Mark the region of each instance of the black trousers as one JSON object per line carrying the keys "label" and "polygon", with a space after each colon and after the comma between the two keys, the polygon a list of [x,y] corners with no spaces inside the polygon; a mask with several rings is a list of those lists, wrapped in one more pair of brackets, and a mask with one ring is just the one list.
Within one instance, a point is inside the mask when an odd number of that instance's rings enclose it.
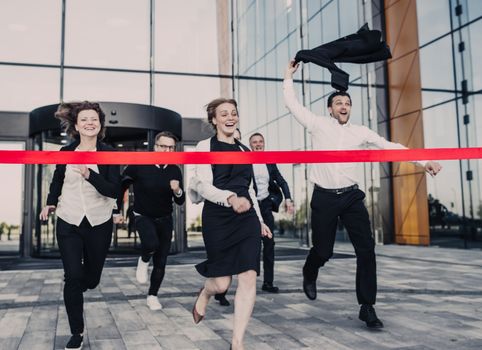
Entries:
{"label": "black trousers", "polygon": [[153,218],[141,215],[136,216],[135,224],[141,240],[142,258],[143,262],[148,262],[152,256],[153,260],[153,267],[150,280],[150,287],[147,295],[157,295],[165,274],[165,269],[171,244],[173,224],[172,216],[168,216],[157,218]]}
{"label": "black trousers", "polygon": [[363,201],[365,197],[364,192],[357,189],[342,194],[328,193],[315,188],[311,201],[312,217],[312,240],[313,246],[309,253],[303,268],[304,278],[312,281],[317,279],[319,267],[323,266],[332,256],[336,233],[338,218],[342,220],[354,247],[357,259],[356,282],[356,291],[358,304],[375,304],[377,291],[375,245],[371,229],[368,213]]}
{"label": "black trousers", "polygon": [[[275,246],[274,235],[273,238],[262,237],[263,247],[263,260],[264,282],[272,284],[274,277],[274,269],[275,253],[274,248]],[[271,199],[267,198],[263,200],[258,202],[260,207],[261,214],[263,218],[264,222],[269,228],[273,233],[274,229],[274,219],[272,211],[272,204]]]}
{"label": "black trousers", "polygon": [[93,289],[99,284],[105,260],[110,246],[112,235],[112,219],[102,224],[92,227],[85,217],[79,226],[72,225],[57,217],[57,229],[56,233],[59,248],[64,270],[64,301],[72,334],[76,334],[83,333],[84,329],[83,310],[83,293],[88,289]]}

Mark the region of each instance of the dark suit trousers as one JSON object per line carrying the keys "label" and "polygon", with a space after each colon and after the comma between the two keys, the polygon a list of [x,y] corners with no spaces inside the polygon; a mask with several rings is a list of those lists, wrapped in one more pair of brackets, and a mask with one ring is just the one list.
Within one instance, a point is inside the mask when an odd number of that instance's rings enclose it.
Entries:
{"label": "dark suit trousers", "polygon": [[99,284],[104,264],[112,238],[112,219],[102,224],[92,227],[85,217],[79,226],[72,225],[57,217],[57,239],[64,270],[64,301],[72,334],[76,334],[83,333],[84,329],[83,310],[83,293],[88,289],[93,289]]}
{"label": "dark suit trousers", "polygon": [[153,261],[153,267],[150,280],[150,287],[147,295],[157,295],[165,274],[165,269],[172,239],[173,221],[171,215],[158,218],[153,218],[141,215],[136,216],[135,224],[141,240],[142,254],[142,260],[147,263],[152,255]]}
{"label": "dark suit trousers", "polygon": [[[262,237],[263,247],[263,260],[264,282],[273,284],[274,274],[274,264],[275,256],[274,247],[275,245],[273,234],[273,238]],[[267,225],[272,233],[274,230],[274,219],[272,211],[272,204],[271,199],[267,198],[259,202],[260,210],[265,224]]]}
{"label": "dark suit trousers", "polygon": [[377,288],[376,273],[375,245],[372,233],[368,213],[363,201],[365,197],[364,192],[359,189],[340,194],[323,192],[315,188],[311,201],[312,217],[312,241],[313,245],[306,260],[303,270],[304,279],[311,280],[317,280],[319,267],[323,266],[332,256],[336,233],[338,218],[342,220],[354,247],[357,259],[356,282],[356,291],[358,304],[375,304]]}

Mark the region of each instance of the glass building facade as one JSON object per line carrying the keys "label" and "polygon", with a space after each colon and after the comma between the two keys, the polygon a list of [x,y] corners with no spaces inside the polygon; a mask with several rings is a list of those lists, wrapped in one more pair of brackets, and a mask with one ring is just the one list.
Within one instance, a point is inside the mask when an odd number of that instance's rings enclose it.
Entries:
{"label": "glass building facade", "polygon": [[[482,2],[477,0],[144,0],[135,2],[127,0],[63,0],[51,1],[19,0],[2,2],[0,6],[0,45],[9,50],[0,50],[0,115],[26,113],[38,107],[71,100],[113,101],[160,106],[178,112],[183,118],[205,118],[204,105],[215,97],[232,95],[238,100],[241,117],[240,126],[245,144],[253,131],[265,135],[267,150],[311,150],[310,137],[285,108],[282,97],[282,77],[288,61],[301,49],[312,48],[356,31],[365,23],[386,33],[396,23],[411,20],[416,26],[416,37],[410,39],[415,47],[420,78],[417,94],[421,95],[422,147],[480,147],[482,142],[481,88],[482,76],[481,60]],[[481,165],[480,160],[442,161],[444,169],[436,178],[426,179],[425,208],[431,245],[473,248],[481,246],[482,190],[480,181]],[[385,63],[363,65],[339,64],[350,76],[350,92],[353,102],[351,122],[365,125],[391,140],[394,130],[388,93],[395,93]],[[391,164],[366,163],[360,169],[361,187],[367,194],[366,201],[376,242],[395,243],[397,207],[393,198],[397,185]],[[292,216],[282,212],[276,215],[277,233],[303,245],[309,245],[311,183],[306,179],[310,167],[305,164],[279,165],[293,195],[297,212]],[[318,115],[327,115],[326,99],[332,91],[329,72],[313,64],[304,64],[296,75],[295,86],[300,101]],[[61,146],[46,136],[40,140],[5,136],[0,132],[1,149],[7,149],[9,142],[21,149],[33,149],[41,143],[43,149],[57,149]],[[186,204],[185,227],[198,226],[200,207]],[[401,41],[391,37],[392,52],[397,51]],[[34,202],[43,201],[34,193],[25,193]],[[46,190],[48,179],[41,179],[37,184]],[[27,170],[23,172],[35,177],[39,172]],[[45,177],[51,172],[51,167],[44,166]],[[47,232],[48,238],[55,246],[54,236]],[[340,238],[346,238],[340,225]],[[191,143],[183,149],[193,149]]]}
{"label": "glass building facade", "polygon": [[[446,147],[480,147],[480,100],[482,77],[478,63],[482,57],[480,46],[482,5],[481,1],[431,0],[406,1],[322,0],[298,1],[294,0],[232,1],[234,9],[234,70],[236,93],[240,105],[241,127],[245,140],[255,131],[265,135],[268,150],[311,150],[310,138],[288,112],[282,101],[282,77],[288,61],[301,49],[311,48],[355,32],[366,22],[372,28],[385,30],[385,15],[391,7],[398,5],[396,17],[409,13],[404,6],[414,6],[418,24],[418,42],[414,45],[419,52],[423,124],[423,140],[425,148]],[[428,213],[431,244],[453,246],[480,247],[481,231],[480,160],[465,161],[442,161],[443,171],[435,178],[427,180]],[[351,117],[353,123],[365,125],[390,139],[390,132],[386,90],[390,89],[384,64],[357,65],[340,63],[339,67],[350,74],[350,92],[353,102]],[[390,164],[364,164],[361,187],[367,194],[366,204],[370,214],[375,237],[378,242],[394,242],[391,192],[393,175]],[[318,115],[327,115],[326,98],[332,91],[329,71],[313,64],[305,64],[295,79],[295,87],[303,104]],[[301,164],[279,165],[294,194],[296,209],[292,233],[304,245],[308,240],[309,224],[308,201],[311,194],[311,186],[306,179],[306,166]],[[281,228],[289,217],[283,214],[277,217]],[[396,41],[391,50],[398,48]]]}

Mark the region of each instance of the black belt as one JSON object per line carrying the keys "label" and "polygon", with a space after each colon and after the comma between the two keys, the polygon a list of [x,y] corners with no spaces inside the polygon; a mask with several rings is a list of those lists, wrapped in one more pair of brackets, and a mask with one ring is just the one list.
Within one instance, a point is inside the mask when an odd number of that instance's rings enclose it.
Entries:
{"label": "black belt", "polygon": [[330,193],[339,194],[345,193],[350,191],[355,190],[359,188],[357,184],[350,186],[342,188],[334,189],[329,189],[321,187],[315,184],[315,189],[324,192],[326,192]]}

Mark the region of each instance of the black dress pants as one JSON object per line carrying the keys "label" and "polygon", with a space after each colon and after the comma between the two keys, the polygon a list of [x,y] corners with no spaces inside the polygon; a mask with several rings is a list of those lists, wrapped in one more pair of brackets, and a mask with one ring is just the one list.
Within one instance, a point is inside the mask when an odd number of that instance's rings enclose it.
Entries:
{"label": "black dress pants", "polygon": [[83,333],[84,329],[83,310],[83,293],[88,289],[93,289],[99,284],[105,260],[110,246],[112,235],[112,219],[99,225],[92,227],[85,217],[79,226],[72,225],[57,217],[57,239],[64,270],[64,301],[72,334],[78,334]]}
{"label": "black dress pants", "polygon": [[[264,282],[271,284],[273,283],[274,275],[274,267],[275,253],[274,248],[275,246],[274,235],[271,239],[267,237],[262,237],[263,247],[263,260]],[[272,204],[271,199],[267,198],[259,202],[260,211],[265,224],[269,227],[272,233],[274,229],[274,219],[272,211]]]}
{"label": "black dress pants", "polygon": [[136,217],[135,223],[137,231],[141,240],[142,258],[143,262],[148,262],[152,256],[153,260],[153,267],[150,280],[150,287],[147,295],[157,295],[165,274],[165,269],[172,239],[173,221],[171,215],[157,218],[153,218],[146,216],[140,215]]}
{"label": "black dress pants", "polygon": [[342,220],[354,247],[357,259],[356,282],[356,291],[358,303],[371,305],[375,304],[377,291],[375,245],[371,229],[368,213],[363,201],[365,197],[364,192],[358,189],[340,194],[325,192],[315,188],[311,201],[312,217],[312,241],[313,245],[306,260],[303,270],[304,279],[313,281],[317,279],[319,267],[323,266],[332,256],[336,233],[338,218]]}

